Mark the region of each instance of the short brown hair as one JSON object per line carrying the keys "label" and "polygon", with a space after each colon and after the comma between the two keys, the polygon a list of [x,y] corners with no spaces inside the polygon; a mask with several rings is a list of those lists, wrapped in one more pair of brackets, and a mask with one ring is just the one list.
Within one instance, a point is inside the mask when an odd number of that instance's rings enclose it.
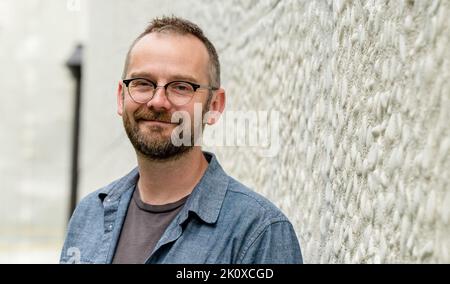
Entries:
{"label": "short brown hair", "polygon": [[146,35],[151,33],[172,32],[183,35],[188,34],[192,35],[199,39],[205,46],[209,55],[209,84],[213,87],[220,88],[220,64],[217,52],[214,46],[204,34],[201,28],[197,25],[187,20],[174,16],[168,17],[156,18],[146,27],[145,31],[136,38],[130,47],[127,54],[122,77],[124,80],[128,69],[131,51],[137,42]]}

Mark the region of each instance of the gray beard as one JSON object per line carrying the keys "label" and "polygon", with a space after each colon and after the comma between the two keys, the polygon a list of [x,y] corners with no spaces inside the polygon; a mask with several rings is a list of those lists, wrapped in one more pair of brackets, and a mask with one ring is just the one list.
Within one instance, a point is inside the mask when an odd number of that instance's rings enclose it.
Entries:
{"label": "gray beard", "polygon": [[143,156],[151,160],[161,161],[166,160],[173,160],[177,159],[188,152],[193,149],[194,145],[193,140],[195,139],[191,136],[192,144],[187,146],[185,145],[175,146],[172,142],[170,137],[164,140],[155,139],[151,140],[146,135],[142,134],[139,128],[138,124],[132,126],[129,119],[124,117],[124,124],[125,130],[130,141],[137,152]]}
{"label": "gray beard", "polygon": [[[191,125],[191,135],[190,139],[191,141],[190,145],[185,145],[175,146],[172,142],[170,137],[163,141],[155,139],[151,140],[145,135],[141,133],[137,122],[133,127],[128,116],[124,111],[123,116],[123,121],[125,130],[130,141],[137,152],[139,154],[151,160],[158,161],[175,160],[192,150],[195,144],[194,129],[195,126]],[[209,94],[206,104],[205,103],[206,109],[202,111],[202,118],[208,110],[212,98],[212,94]],[[165,117],[163,113],[158,114],[156,113],[152,113],[151,117]],[[200,127],[204,130],[204,124]]]}

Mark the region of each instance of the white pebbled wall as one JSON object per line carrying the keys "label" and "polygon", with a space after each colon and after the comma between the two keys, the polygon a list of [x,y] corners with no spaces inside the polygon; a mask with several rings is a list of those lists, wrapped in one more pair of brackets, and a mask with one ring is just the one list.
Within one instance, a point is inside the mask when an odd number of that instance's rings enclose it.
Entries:
{"label": "white pebbled wall", "polygon": [[227,1],[126,1],[96,0],[88,3],[90,33],[87,38],[86,68],[83,103],[82,191],[84,195],[125,174],[134,164],[134,153],[122,129],[121,121],[116,112],[115,89],[121,74],[124,57],[130,43],[154,16],[173,14],[185,17],[199,24],[218,48],[222,64],[223,83],[228,95],[228,110],[271,111],[279,115],[279,148],[274,147],[276,156],[265,157],[250,147],[210,147],[230,174],[269,198],[282,209],[294,224],[301,243],[305,263],[368,263],[427,262],[450,263],[450,47],[450,1],[438,0],[301,1],[297,0]]}

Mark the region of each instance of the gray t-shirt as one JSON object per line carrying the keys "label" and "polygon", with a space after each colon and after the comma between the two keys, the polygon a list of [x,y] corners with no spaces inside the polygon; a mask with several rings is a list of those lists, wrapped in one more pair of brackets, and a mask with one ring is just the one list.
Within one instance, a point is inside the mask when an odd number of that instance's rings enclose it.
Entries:
{"label": "gray t-shirt", "polygon": [[126,216],[113,260],[113,264],[135,264],[144,263],[150,255],[161,237],[168,226],[182,208],[189,195],[176,202],[163,205],[152,205],[145,203],[141,200],[137,185],[130,202]]}

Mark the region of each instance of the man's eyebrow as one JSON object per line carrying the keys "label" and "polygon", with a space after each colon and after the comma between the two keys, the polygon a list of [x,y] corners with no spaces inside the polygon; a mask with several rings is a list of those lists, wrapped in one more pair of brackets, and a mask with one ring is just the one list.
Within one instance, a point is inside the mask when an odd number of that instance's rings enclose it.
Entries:
{"label": "man's eyebrow", "polygon": [[[167,79],[170,81],[188,81],[193,83],[198,82],[198,80],[192,76],[188,75],[183,75],[179,74],[177,75],[172,75]],[[130,74],[130,78],[144,78],[152,80],[154,80],[154,76],[150,73],[146,72],[134,72]]]}
{"label": "man's eyebrow", "polygon": [[153,78],[152,74],[144,72],[134,72],[130,74],[130,78]]}

